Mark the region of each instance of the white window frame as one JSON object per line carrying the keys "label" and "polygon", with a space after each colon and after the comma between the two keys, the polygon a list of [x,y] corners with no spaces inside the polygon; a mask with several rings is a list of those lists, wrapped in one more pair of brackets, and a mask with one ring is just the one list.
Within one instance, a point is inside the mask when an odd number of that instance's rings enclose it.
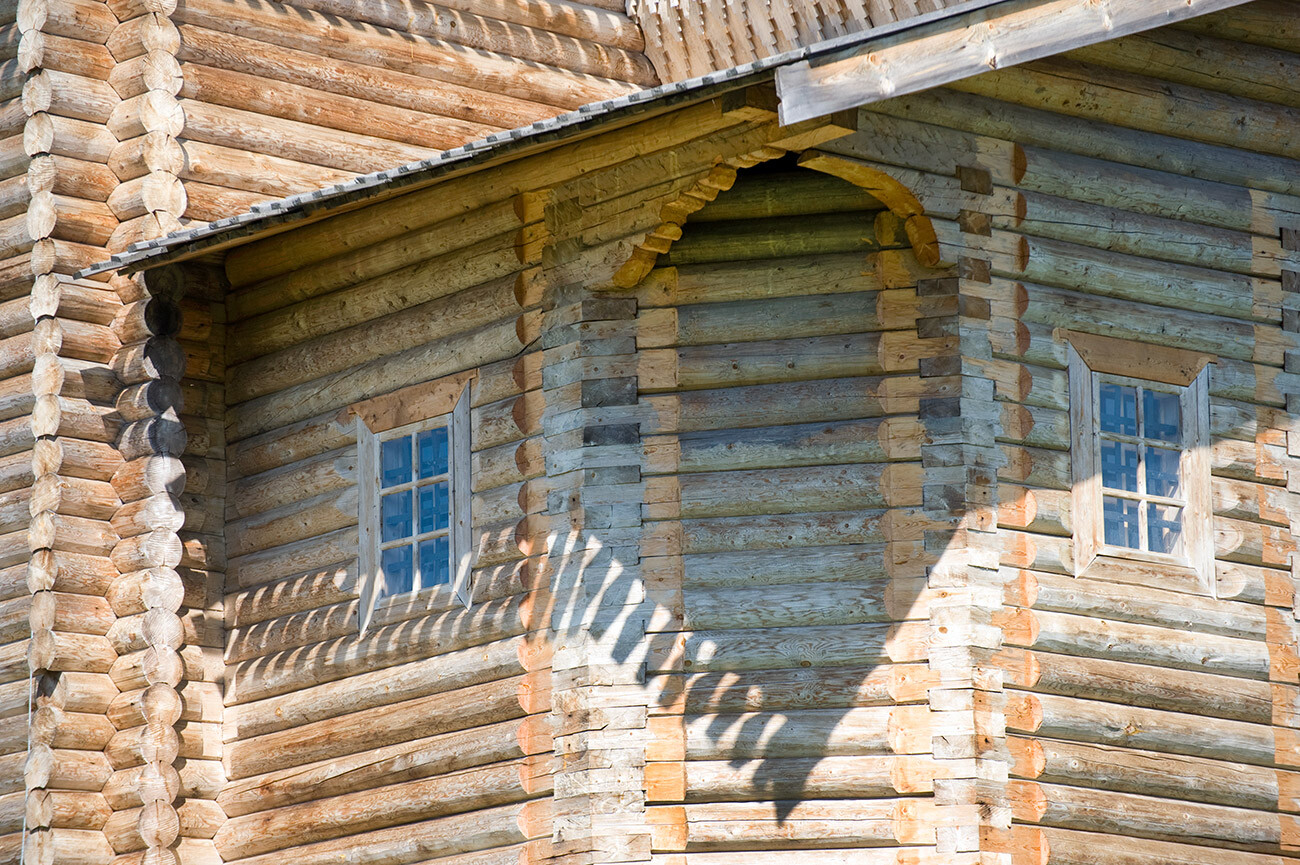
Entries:
{"label": "white window frame", "polygon": [[[381,480],[380,446],[384,441],[442,427],[448,428],[450,518],[447,533],[452,565],[451,591],[467,609],[472,605],[471,469],[469,387],[465,385],[450,412],[374,433],[359,415],[356,421],[358,462],[361,589],[360,632],[365,633],[384,588],[384,575],[382,569],[380,519]],[[384,597],[384,603],[393,598],[410,599],[433,587],[419,587],[417,571],[415,588],[410,592]],[[421,538],[438,536],[440,532],[413,535],[404,542],[415,543]]]}
{"label": "white window frame", "polygon": [[[1165,588],[1177,588],[1190,580],[1201,592],[1213,593],[1214,582],[1213,522],[1211,492],[1208,378],[1211,366],[1203,362],[1185,382],[1131,375],[1144,369],[1138,363],[1121,370],[1093,361],[1104,369],[1092,368],[1072,343],[1068,346],[1071,434],[1072,505],[1074,517],[1074,575],[1103,577],[1130,569],[1125,566],[1140,565],[1138,573],[1149,574]],[[1099,385],[1105,381],[1179,395],[1183,432],[1179,472],[1184,501],[1182,552],[1176,555],[1105,544],[1099,406]],[[1140,501],[1156,501],[1162,498],[1151,496]]]}

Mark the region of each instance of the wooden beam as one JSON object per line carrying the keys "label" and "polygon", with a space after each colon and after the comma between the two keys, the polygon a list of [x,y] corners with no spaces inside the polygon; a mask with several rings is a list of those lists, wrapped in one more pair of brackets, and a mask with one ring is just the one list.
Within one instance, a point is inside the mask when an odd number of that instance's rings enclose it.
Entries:
{"label": "wooden beam", "polygon": [[805,61],[777,69],[776,78],[782,124],[788,124],[938,86],[995,69],[1004,68],[1241,5],[1245,0],[1104,0],[1087,4],[1071,0],[1010,0],[996,5],[861,44],[812,63]]}

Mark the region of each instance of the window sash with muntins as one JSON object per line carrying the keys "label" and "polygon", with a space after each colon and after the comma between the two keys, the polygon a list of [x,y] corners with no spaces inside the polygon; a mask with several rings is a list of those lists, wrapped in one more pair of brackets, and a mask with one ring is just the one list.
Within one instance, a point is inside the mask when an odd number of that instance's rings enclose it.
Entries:
{"label": "window sash with muntins", "polygon": [[[1185,467],[1190,446],[1185,387],[1167,386],[1145,380],[1093,372],[1093,416],[1096,420],[1096,462],[1101,474],[1103,541],[1101,552],[1138,552],[1186,563],[1183,547],[1188,500]],[[1124,519],[1130,529],[1128,538],[1116,537],[1117,518],[1126,516],[1125,502],[1135,505],[1136,526]],[[1128,484],[1123,481],[1127,472],[1117,471],[1114,458],[1108,461],[1107,454],[1122,456],[1131,453],[1135,459]],[[1108,392],[1112,401],[1129,402],[1124,396],[1131,395],[1132,412],[1106,413]],[[1168,416],[1152,423],[1148,415],[1161,413],[1160,409],[1173,409],[1172,429]],[[1171,472],[1167,464],[1170,455],[1176,463]],[[1162,482],[1166,487],[1153,493],[1152,487]],[[1127,467],[1127,461],[1121,461],[1119,468]]]}

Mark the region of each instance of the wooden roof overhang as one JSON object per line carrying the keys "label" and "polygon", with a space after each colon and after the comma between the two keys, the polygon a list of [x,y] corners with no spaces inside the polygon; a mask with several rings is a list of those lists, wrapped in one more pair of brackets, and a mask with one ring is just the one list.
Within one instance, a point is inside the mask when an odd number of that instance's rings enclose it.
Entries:
{"label": "wooden roof overhang", "polygon": [[808,120],[1119,37],[1137,33],[1244,4],[1250,0],[969,0],[951,7],[682,82],[677,82],[583,107],[575,111],[448,150],[421,161],[353,179],[342,184],[254,206],[249,212],[140,243],[76,275],[86,277],[116,270],[133,272],[206,256],[460,176],[511,161],[775,79],[782,126]]}

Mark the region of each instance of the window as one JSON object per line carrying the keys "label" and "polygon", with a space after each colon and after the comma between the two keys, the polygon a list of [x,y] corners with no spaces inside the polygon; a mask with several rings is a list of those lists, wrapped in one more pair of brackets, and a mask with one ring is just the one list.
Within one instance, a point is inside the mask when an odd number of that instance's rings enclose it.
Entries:
{"label": "window", "polygon": [[451,410],[434,417],[375,432],[363,413],[357,410],[359,461],[362,592],[361,626],[364,631],[375,609],[389,599],[446,586],[468,607],[470,600],[470,457],[469,388],[462,386]]}
{"label": "window", "polygon": [[1210,356],[1168,348],[1069,332],[1073,494],[1076,574],[1101,573],[1106,567],[1120,572],[1135,562],[1145,566],[1127,571],[1150,575],[1174,588],[1188,576],[1202,591],[1212,586],[1213,556],[1210,501],[1208,381]]}

